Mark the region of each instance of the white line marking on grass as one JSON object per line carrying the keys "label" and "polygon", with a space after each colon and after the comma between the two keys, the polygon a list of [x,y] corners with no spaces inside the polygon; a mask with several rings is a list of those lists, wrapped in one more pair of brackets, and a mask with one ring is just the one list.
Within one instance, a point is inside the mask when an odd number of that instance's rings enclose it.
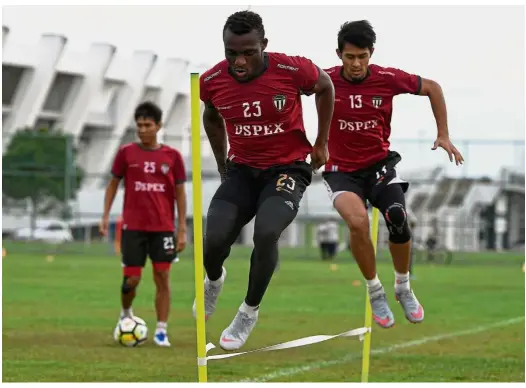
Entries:
{"label": "white line marking on grass", "polygon": [[[525,316],[515,318],[497,322],[493,324],[482,326],[478,326],[473,328],[455,332],[442,334],[434,336],[430,336],[415,340],[397,344],[383,348],[371,349],[371,355],[383,354],[390,353],[399,349],[403,349],[426,344],[427,343],[457,337],[475,334],[497,328],[511,325],[525,320]],[[330,366],[343,364],[356,359],[361,359],[361,354],[354,353],[337,360],[324,361],[312,363],[303,366],[283,369],[252,379],[246,379],[238,382],[267,382],[282,377],[289,377],[298,374],[308,372],[312,370],[325,368]]]}

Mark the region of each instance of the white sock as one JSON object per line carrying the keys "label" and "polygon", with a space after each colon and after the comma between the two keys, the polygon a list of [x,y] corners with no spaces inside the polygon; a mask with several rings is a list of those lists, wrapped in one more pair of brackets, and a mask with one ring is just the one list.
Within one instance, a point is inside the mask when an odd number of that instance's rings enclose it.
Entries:
{"label": "white sock", "polygon": [[219,279],[213,281],[207,278],[210,284],[214,286],[218,286],[223,284],[225,278],[224,271],[222,268],[222,273]]}
{"label": "white sock", "polygon": [[128,317],[133,317],[133,312],[131,307],[128,309],[122,309],[121,312],[121,318]]}
{"label": "white sock", "polygon": [[395,271],[395,291],[398,292],[406,290],[410,290],[409,272],[404,274],[399,273]]}
{"label": "white sock", "polygon": [[156,332],[162,331],[166,332],[167,330],[167,326],[168,326],[167,322],[164,322],[161,321],[157,322]]}
{"label": "white sock", "polygon": [[382,285],[377,275],[375,275],[375,277],[371,280],[366,280],[368,291],[370,295],[374,294],[382,290]]}
{"label": "white sock", "polygon": [[258,315],[259,307],[260,306],[255,306],[255,307],[247,305],[245,301],[241,304],[241,305],[239,309],[240,311],[244,312],[250,316],[251,317],[255,317]]}

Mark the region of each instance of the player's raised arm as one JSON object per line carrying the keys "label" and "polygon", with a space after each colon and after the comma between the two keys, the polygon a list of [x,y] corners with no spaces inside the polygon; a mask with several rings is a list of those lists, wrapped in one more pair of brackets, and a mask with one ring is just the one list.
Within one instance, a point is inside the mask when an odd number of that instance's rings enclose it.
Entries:
{"label": "player's raised arm", "polygon": [[387,68],[384,74],[391,75],[386,79],[390,80],[391,85],[394,95],[409,93],[422,96],[428,96],[437,126],[437,138],[432,148],[434,150],[441,146],[447,153],[451,162],[455,161],[457,165],[462,164],[464,160],[462,156],[450,140],[447,121],[447,110],[444,95],[441,86],[435,81],[421,77],[417,75],[407,73],[401,70],[394,68]]}
{"label": "player's raised arm", "polygon": [[432,150],[435,150],[439,147],[443,148],[448,154],[450,161],[454,159],[457,165],[462,164],[464,160],[463,157],[450,140],[447,122],[447,110],[444,95],[441,86],[435,81],[428,79],[422,78],[421,82],[421,86],[419,94],[426,96],[429,98],[431,106],[437,125],[437,138],[433,146]]}

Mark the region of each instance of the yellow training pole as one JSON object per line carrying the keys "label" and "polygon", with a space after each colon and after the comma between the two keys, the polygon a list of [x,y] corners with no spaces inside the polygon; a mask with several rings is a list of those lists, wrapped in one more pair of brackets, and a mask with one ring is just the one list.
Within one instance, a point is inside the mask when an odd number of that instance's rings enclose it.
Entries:
{"label": "yellow training pole", "polygon": [[191,123],[192,161],[193,208],[194,248],[195,282],[196,308],[197,318],[196,322],[197,328],[198,381],[207,383],[206,345],[205,316],[204,303],[204,290],[203,251],[202,202],[201,158],[201,139],[200,116],[199,73],[191,73]]}
{"label": "yellow training pole", "polygon": [[[368,382],[370,363],[371,337],[371,330],[364,335],[363,347],[362,360],[362,369],[361,382]],[[373,244],[375,255],[375,259],[376,257],[378,239],[379,217],[379,211],[377,208],[373,208],[372,216],[371,231],[371,236]],[[365,321],[365,327],[371,329],[372,329],[372,312],[368,292],[366,292]]]}

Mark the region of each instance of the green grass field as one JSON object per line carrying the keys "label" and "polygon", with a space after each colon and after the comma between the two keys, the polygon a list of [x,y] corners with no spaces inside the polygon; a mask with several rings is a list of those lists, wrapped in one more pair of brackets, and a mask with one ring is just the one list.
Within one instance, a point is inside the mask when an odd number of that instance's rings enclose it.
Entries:
{"label": "green grass field", "polygon": [[[107,246],[91,251],[62,249],[51,262],[45,259],[50,248],[23,249],[19,246],[7,246],[8,254],[3,260],[3,382],[114,381],[139,382],[197,382],[195,323],[191,314],[194,291],[194,269],[190,251],[172,268],[172,310],[169,331],[172,349],[157,348],[150,340],[141,348],[124,348],[113,342],[112,334],[119,312],[119,291],[122,278],[119,258],[109,255]],[[392,294],[393,271],[385,257],[379,265],[379,275],[387,289],[397,321],[394,328],[386,330],[373,326],[370,382],[416,382],[525,381],[525,317],[525,277],[521,269],[524,255],[486,253],[457,256],[451,266],[416,266],[417,279],[411,283],[425,309],[426,319],[422,325],[411,325],[405,319]],[[365,285],[352,286],[353,280],[361,279],[357,267],[345,253],[339,254],[336,271],[330,269],[330,264],[316,260],[317,250],[283,249],[281,268],[273,279],[261,308],[259,321],[244,350],[254,349],[315,334],[335,334],[364,325]],[[251,354],[224,360],[209,361],[208,381],[359,382],[361,369],[361,342],[355,338],[339,338],[319,344],[287,350]],[[228,278],[215,315],[207,324],[207,340],[217,345],[220,333],[230,322],[243,299],[247,284],[249,251],[238,247],[227,262]],[[155,328],[154,289],[148,264],[134,307],[135,314],[146,320],[151,330]],[[210,354],[222,353],[215,349]]]}

